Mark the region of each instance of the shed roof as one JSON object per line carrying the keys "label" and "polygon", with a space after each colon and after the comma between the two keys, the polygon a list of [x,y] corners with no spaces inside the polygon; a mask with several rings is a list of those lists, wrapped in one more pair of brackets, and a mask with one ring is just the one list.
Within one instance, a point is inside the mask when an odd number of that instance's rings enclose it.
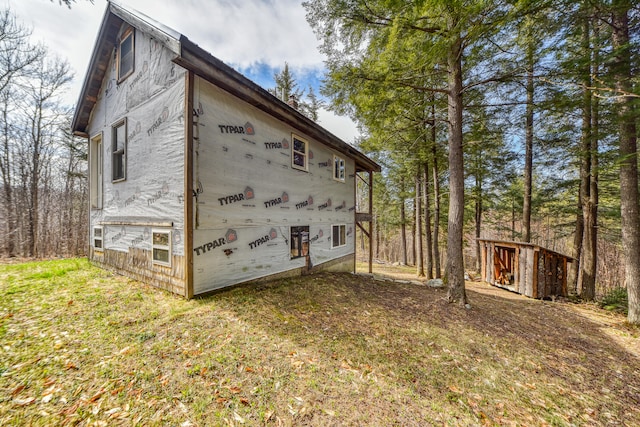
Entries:
{"label": "shed roof", "polygon": [[380,172],[380,166],[358,150],[345,142],[221,61],[178,32],[161,24],[145,15],[111,0],[107,6],[88,67],[72,123],[72,130],[77,134],[86,136],[91,114],[94,107],[114,49],[117,44],[117,35],[123,21],[137,29],[149,34],[162,43],[176,56],[172,60],[179,65],[279,120],[336,150],[355,161],[357,171]]}
{"label": "shed roof", "polygon": [[555,251],[534,243],[514,241],[499,240],[495,239],[481,238],[476,239],[482,242],[488,242],[496,244],[499,246],[507,247],[526,246],[532,247],[536,250],[544,250],[548,252],[553,253],[559,256],[566,258],[568,262],[572,262],[576,259],[568,255]]}

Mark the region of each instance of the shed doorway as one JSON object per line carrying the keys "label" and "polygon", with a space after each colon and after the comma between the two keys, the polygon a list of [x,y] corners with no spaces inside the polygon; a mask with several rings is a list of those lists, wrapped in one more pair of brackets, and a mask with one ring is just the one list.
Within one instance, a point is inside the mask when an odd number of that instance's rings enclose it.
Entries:
{"label": "shed doorway", "polygon": [[512,287],[515,282],[516,249],[508,247],[495,246],[494,251],[494,275],[496,284],[507,287]]}

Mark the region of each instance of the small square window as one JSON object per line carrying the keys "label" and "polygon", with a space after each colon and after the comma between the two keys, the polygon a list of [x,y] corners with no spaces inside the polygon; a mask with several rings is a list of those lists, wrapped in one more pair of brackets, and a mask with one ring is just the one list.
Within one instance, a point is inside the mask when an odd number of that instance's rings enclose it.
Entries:
{"label": "small square window", "polygon": [[291,257],[292,259],[307,256],[309,252],[309,226],[295,226],[290,228],[290,239]]}
{"label": "small square window", "polygon": [[343,225],[332,225],[332,248],[342,247],[346,245],[346,225],[342,224]]}
{"label": "small square window", "polygon": [[292,167],[299,170],[308,171],[308,155],[309,145],[307,141],[296,135],[292,133]]}
{"label": "small square window", "polygon": [[122,181],[126,179],[126,160],[127,138],[127,122],[125,118],[115,124],[112,128],[112,182]]}
{"label": "small square window", "polygon": [[334,155],[333,169],[334,173],[333,172],[334,179],[343,182],[345,182],[345,162],[343,158]]}
{"label": "small square window", "polygon": [[152,255],[153,263],[166,266],[171,266],[171,231],[167,230],[154,230],[152,233]]}
{"label": "small square window", "polygon": [[134,69],[134,31],[131,29],[124,33],[120,41],[118,48],[117,62],[118,68],[118,83],[133,73]]}
{"label": "small square window", "polygon": [[95,250],[99,250],[102,251],[103,249],[103,227],[99,226],[95,227],[93,227],[93,246]]}

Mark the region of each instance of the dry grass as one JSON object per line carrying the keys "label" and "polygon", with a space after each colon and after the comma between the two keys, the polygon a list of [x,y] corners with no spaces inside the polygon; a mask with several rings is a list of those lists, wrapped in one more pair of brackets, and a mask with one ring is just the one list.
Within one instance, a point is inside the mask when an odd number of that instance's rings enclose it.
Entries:
{"label": "dry grass", "polygon": [[[236,288],[190,302],[90,266],[85,260],[63,260],[0,266],[0,425],[165,425],[188,426],[233,425],[405,425],[640,425],[640,329],[626,325],[624,318],[592,306],[532,300],[479,283],[468,282],[471,311],[444,302],[445,291],[408,283],[385,282],[357,275],[324,274]],[[387,268],[378,274],[414,279],[409,269]]]}

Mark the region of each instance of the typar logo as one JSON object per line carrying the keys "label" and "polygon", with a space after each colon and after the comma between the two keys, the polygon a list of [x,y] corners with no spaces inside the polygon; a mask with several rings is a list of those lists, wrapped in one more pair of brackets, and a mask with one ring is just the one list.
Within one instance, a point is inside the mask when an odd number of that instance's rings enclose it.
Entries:
{"label": "typar logo", "polygon": [[229,229],[226,233],[224,237],[220,237],[216,239],[194,248],[194,252],[196,252],[196,256],[200,255],[227,244],[237,241],[238,237],[237,233],[234,229]]}
{"label": "typar logo", "polygon": [[246,134],[251,135],[255,135],[254,127],[253,126],[250,122],[246,122],[244,126]]}
{"label": "typar logo", "polygon": [[346,201],[343,201],[341,205],[337,206],[335,209],[335,211],[338,211],[345,208],[346,206]]}
{"label": "typar logo", "polygon": [[229,229],[226,234],[225,236],[227,243],[235,242],[237,239],[237,233],[235,230],[231,229]]}
{"label": "typar logo", "polygon": [[132,132],[128,135],[128,141],[132,141],[135,137],[141,133],[141,123],[138,121],[137,121]]}
{"label": "typar logo", "polygon": [[289,202],[289,197],[287,193],[283,192],[281,196],[272,199],[264,202],[265,209],[266,208],[267,208],[275,206],[285,203]]}
{"label": "typar logo", "polygon": [[332,206],[332,202],[330,198],[326,202],[318,206],[318,210],[323,210],[331,207]]}
{"label": "typar logo", "polygon": [[168,107],[165,106],[161,114],[147,131],[148,136],[150,136],[159,128],[161,124],[167,121],[169,116],[169,111]]}
{"label": "typar logo", "polygon": [[252,250],[261,245],[268,242],[273,239],[277,238],[277,232],[273,227],[269,232],[269,234],[262,236],[255,240],[249,243],[249,246]]}
{"label": "typar logo", "polygon": [[307,200],[304,201],[296,204],[296,209],[299,209],[313,205],[313,197],[310,195]]}
{"label": "typar logo", "polygon": [[318,162],[318,167],[321,168],[328,168],[331,164],[331,159],[327,159],[327,161],[323,162]]}
{"label": "typar logo", "polygon": [[322,229],[320,229],[316,235],[311,238],[310,237],[310,242],[314,242],[318,240],[323,237],[323,233],[324,234]]}
{"label": "typar logo", "polygon": [[240,193],[222,197],[218,199],[221,206],[222,206],[242,201],[249,200],[254,198],[254,192],[252,188],[247,186],[244,191],[244,193]]}
{"label": "typar logo", "polygon": [[221,133],[234,134],[238,134],[255,135],[255,131],[254,126],[249,122],[247,122],[243,125],[218,125]]}
{"label": "typar logo", "polygon": [[252,188],[247,186],[244,193],[246,199],[249,200],[254,198],[254,192]]}
{"label": "typar logo", "polygon": [[289,142],[285,139],[284,139],[280,142],[264,142],[265,148],[266,149],[288,149],[289,147]]}

